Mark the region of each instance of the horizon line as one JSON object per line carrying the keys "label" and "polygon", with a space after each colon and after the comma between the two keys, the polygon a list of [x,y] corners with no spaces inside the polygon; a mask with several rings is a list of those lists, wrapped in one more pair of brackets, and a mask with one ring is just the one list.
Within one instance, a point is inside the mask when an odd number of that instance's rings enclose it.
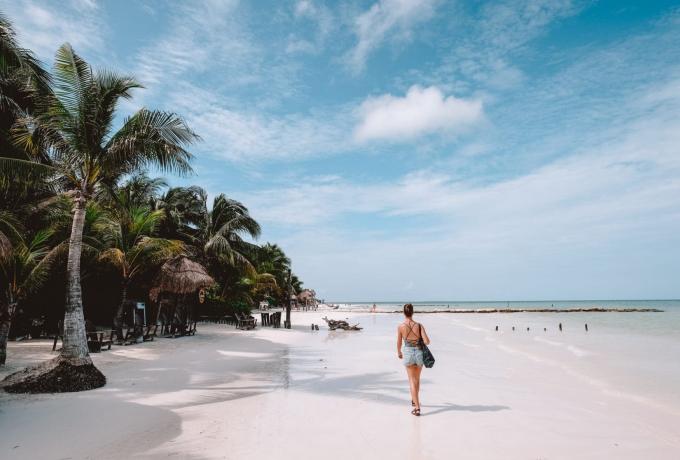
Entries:
{"label": "horizon line", "polygon": [[521,300],[395,300],[347,301],[329,300],[326,302],[351,304],[364,303],[370,304],[371,303],[457,303],[483,303],[487,302],[500,303],[535,302],[619,302],[623,301],[628,302],[649,302],[653,301],[664,302],[670,302],[675,301],[680,302],[680,298],[668,298],[664,299],[549,299],[529,300],[525,299]]}

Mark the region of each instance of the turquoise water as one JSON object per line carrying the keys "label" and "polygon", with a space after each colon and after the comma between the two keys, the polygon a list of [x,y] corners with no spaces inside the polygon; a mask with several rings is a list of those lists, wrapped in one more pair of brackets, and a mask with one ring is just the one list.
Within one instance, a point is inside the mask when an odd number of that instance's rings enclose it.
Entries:
{"label": "turquoise water", "polygon": [[[410,301],[416,310],[468,309],[494,308],[499,309],[507,308],[514,309],[533,309],[554,308],[558,309],[581,308],[650,308],[666,310],[680,309],[680,300],[544,300],[540,301]],[[370,308],[375,303],[380,309],[400,309],[407,301],[402,302],[339,302],[343,307],[354,309]]]}
{"label": "turquoise water", "polygon": [[[593,300],[561,301],[548,300],[544,301],[512,301],[508,302],[490,301],[429,301],[411,302],[416,312],[427,312],[452,310],[497,309],[537,309],[552,308],[556,309],[589,308],[635,308],[664,310],[659,313],[651,312],[619,313],[615,312],[539,313],[532,313],[492,314],[505,323],[511,321],[519,324],[531,323],[536,327],[555,326],[559,321],[566,327],[583,329],[587,322],[591,331],[596,330],[612,332],[627,332],[643,335],[680,337],[680,300]],[[379,311],[401,311],[404,303],[398,302],[352,302],[339,304],[343,310],[368,310],[375,303]]]}

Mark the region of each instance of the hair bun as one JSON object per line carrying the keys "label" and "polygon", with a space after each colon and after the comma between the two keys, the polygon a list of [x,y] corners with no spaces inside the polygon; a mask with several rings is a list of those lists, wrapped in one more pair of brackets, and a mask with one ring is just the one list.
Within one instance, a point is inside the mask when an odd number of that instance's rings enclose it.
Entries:
{"label": "hair bun", "polygon": [[413,315],[414,309],[413,305],[410,303],[406,303],[408,304],[405,304],[403,309],[404,313],[405,316],[410,317]]}

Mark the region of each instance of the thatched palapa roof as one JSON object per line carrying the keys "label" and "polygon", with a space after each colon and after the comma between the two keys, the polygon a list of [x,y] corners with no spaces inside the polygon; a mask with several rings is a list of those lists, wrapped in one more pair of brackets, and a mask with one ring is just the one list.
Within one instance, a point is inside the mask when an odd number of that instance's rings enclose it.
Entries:
{"label": "thatched palapa roof", "polygon": [[188,294],[210,286],[215,283],[214,279],[209,275],[203,266],[183,256],[178,256],[168,261],[162,266],[154,284],[156,285],[151,291],[150,295],[154,301],[161,292],[176,294]]}

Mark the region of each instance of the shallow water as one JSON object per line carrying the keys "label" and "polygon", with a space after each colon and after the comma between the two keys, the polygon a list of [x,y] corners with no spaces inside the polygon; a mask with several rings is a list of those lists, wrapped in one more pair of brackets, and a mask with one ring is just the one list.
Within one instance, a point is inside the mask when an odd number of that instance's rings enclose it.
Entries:
{"label": "shallow water", "polygon": [[[561,322],[564,328],[568,327],[574,329],[585,330],[585,323],[591,329],[617,331],[656,336],[673,336],[680,339],[680,300],[604,300],[548,301],[513,301],[509,302],[487,301],[431,301],[411,302],[416,312],[445,312],[449,310],[504,309],[541,309],[552,308],[559,310],[582,308],[599,308],[614,309],[631,308],[664,310],[660,312],[552,312],[548,313],[538,312],[527,312],[507,314],[500,314],[506,323],[516,323],[517,328],[524,323],[523,327],[554,328]],[[361,302],[339,303],[340,309],[354,311],[369,310],[374,303]],[[401,311],[404,303],[390,302],[375,302],[378,311],[387,312]]]}

